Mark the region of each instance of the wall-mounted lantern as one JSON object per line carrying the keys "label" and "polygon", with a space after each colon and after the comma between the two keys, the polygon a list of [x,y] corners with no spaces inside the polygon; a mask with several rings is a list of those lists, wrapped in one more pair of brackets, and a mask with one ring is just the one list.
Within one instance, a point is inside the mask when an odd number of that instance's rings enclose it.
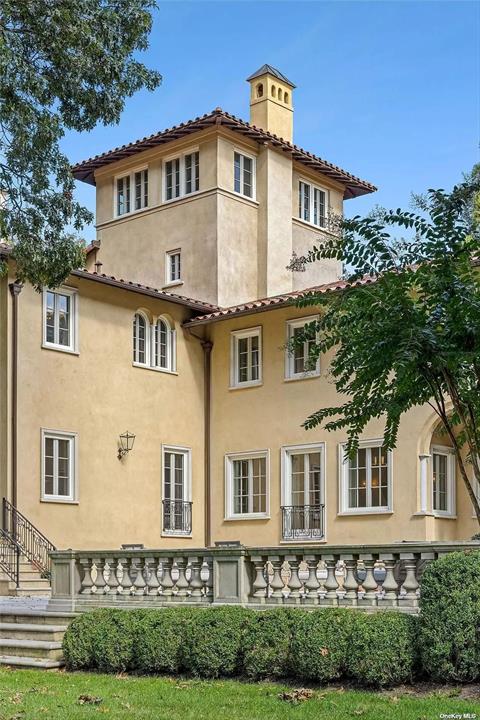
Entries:
{"label": "wall-mounted lantern", "polygon": [[118,458],[119,460],[133,449],[134,442],[136,436],[127,431],[119,436],[120,440],[120,445],[118,451]]}

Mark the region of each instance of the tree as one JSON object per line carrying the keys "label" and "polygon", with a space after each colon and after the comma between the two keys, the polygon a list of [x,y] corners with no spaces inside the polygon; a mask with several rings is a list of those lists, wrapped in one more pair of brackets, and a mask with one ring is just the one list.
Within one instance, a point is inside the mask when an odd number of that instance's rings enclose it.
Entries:
{"label": "tree", "polygon": [[57,287],[74,268],[84,266],[84,251],[78,234],[93,215],[73,199],[74,183],[67,158],[60,152],[59,143],[66,130],[89,131],[99,122],[109,124],[118,122],[126,98],[142,88],[153,89],[162,81],[159,73],[148,69],[134,57],[137,50],[145,50],[152,21],[151,12],[156,5],[153,0],[7,0],[3,0],[0,15],[0,193],[0,236],[12,245],[19,281],[30,281],[38,290],[43,286]]}
{"label": "tree", "polygon": [[[385,447],[394,448],[401,417],[411,408],[427,403],[432,406],[452,444],[463,480],[480,523],[480,506],[467,469],[471,463],[475,480],[480,484],[479,448],[480,443],[480,166],[450,192],[431,190],[424,196],[416,199],[417,212],[379,210],[374,217],[345,219],[337,235],[314,247],[305,260],[309,262],[333,258],[342,261],[348,269],[346,289],[325,294],[309,293],[298,302],[300,306],[318,305],[322,307],[319,322],[308,325],[298,343],[311,338],[311,363],[322,353],[335,349],[329,372],[342,399],[338,405],[319,409],[306,419],[304,426],[309,429],[322,425],[328,430],[346,429],[348,439],[347,452],[351,457],[358,447],[358,438],[372,418],[385,418]],[[395,239],[399,229],[414,236],[401,240]]]}

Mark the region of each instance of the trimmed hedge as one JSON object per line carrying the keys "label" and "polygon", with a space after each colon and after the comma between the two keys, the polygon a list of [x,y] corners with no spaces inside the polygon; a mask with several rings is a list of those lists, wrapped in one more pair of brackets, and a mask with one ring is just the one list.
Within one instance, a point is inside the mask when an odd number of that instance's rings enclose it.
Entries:
{"label": "trimmed hedge", "polygon": [[368,615],[358,611],[345,609],[320,609],[311,611],[285,608],[260,611],[231,607],[193,608],[186,607],[144,610],[102,609],[80,615],[73,620],[65,634],[63,646],[67,669],[93,669],[115,673],[126,670],[148,673],[187,673],[194,676],[211,678],[243,674],[252,679],[292,677],[302,680],[324,683],[343,677],[354,679],[358,684],[382,686],[404,682],[412,676],[415,660],[413,623],[415,619],[396,612],[380,612]]}
{"label": "trimmed hedge", "polygon": [[419,634],[420,656],[424,671],[438,681],[465,682],[477,681],[480,677],[480,551],[450,553],[435,561],[428,564],[422,577],[421,606]]}

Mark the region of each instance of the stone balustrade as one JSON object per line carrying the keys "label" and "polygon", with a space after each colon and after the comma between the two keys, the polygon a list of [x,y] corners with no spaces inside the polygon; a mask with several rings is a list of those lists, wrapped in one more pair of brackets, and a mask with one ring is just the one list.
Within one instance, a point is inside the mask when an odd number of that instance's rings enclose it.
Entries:
{"label": "stone balustrade", "polygon": [[49,607],[53,610],[82,610],[102,606],[127,607],[152,607],[178,604],[206,606],[212,604],[240,604],[256,608],[285,606],[314,607],[352,607],[372,610],[394,608],[410,612],[418,612],[422,575],[427,563],[444,554],[456,551],[480,550],[480,544],[475,542],[455,543],[400,543],[386,546],[284,546],[272,548],[258,548],[238,546],[180,550],[52,551],[52,597]]}

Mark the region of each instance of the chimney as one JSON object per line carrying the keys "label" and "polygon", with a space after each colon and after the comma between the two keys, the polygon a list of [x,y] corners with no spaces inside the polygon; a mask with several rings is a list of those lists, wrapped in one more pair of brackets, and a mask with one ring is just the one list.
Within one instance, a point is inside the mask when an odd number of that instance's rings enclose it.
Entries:
{"label": "chimney", "polygon": [[291,143],[293,142],[293,113],[292,94],[295,87],[281,72],[269,65],[265,64],[246,79],[251,85],[250,102],[250,124],[267,131]]}

